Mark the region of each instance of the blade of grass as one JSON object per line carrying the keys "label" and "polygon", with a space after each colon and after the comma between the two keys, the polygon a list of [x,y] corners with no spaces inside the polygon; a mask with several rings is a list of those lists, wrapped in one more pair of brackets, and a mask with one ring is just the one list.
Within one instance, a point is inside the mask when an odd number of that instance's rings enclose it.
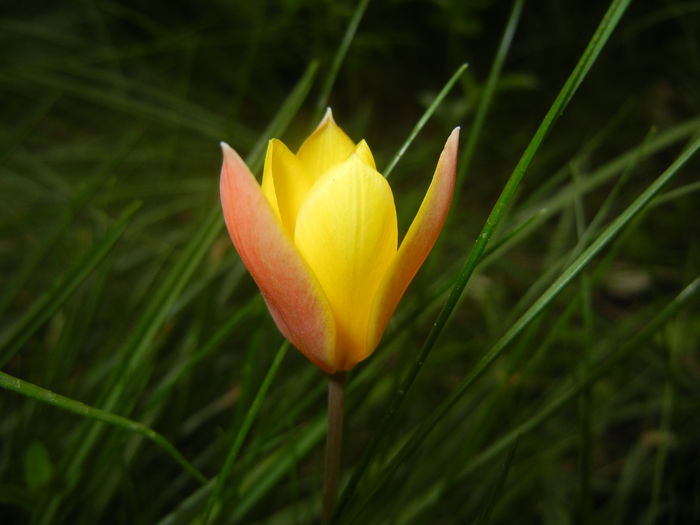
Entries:
{"label": "blade of grass", "polygon": [[336,515],[340,516],[355,491],[358,484],[377,449],[382,438],[386,434],[406,394],[409,390],[457,304],[473,272],[483,255],[490,240],[514,196],[525,173],[546,136],[573,96],[598,56],[628,5],[630,0],[613,0],[580,59],[540,125],[501,193],[469,254],[453,288],[414,363],[404,378],[389,406],[341,498]]}
{"label": "blade of grass", "polygon": [[688,194],[695,192],[700,191],[700,181],[697,181],[666,192],[655,199],[651,206],[655,207],[664,204],[667,202],[680,198]]}
{"label": "blade of grass", "polygon": [[71,296],[92,272],[95,268],[114,247],[126,229],[131,219],[140,206],[140,203],[134,203],[125,210],[117,219],[115,223],[92,250],[79,259],[49,291],[36,300],[23,316],[4,332],[0,340],[0,368],[4,366],[22,346]]}
{"label": "blade of grass", "polygon": [[663,474],[670,447],[671,433],[670,429],[672,416],[674,407],[674,386],[669,379],[664,387],[660,429],[661,437],[655,459],[649,508],[647,512],[646,521],[649,525],[656,523],[661,511],[661,493]]}
{"label": "blade of grass", "polygon": [[[490,107],[501,73],[505,59],[508,54],[522,11],[524,0],[514,0],[513,5],[485,84],[483,89],[473,121],[466,139],[459,163],[455,187],[455,202],[459,198],[464,180],[468,172]],[[454,202],[453,207],[458,203]]]}
{"label": "blade of grass", "polygon": [[203,484],[207,482],[206,477],[195,467],[166,439],[156,431],[138,422],[119,415],[90,406],[84,403],[53,392],[0,371],[0,387],[30,398],[78,415],[115,426],[124,430],[142,435],[160,447],[169,455],[193,477]]}
{"label": "blade of grass", "polygon": [[182,378],[196,366],[207,358],[230,336],[234,329],[240,326],[241,322],[249,316],[251,311],[259,306],[260,302],[256,296],[255,298],[239,309],[234,314],[229,316],[227,321],[216,330],[201,346],[196,353],[190,355],[186,361],[176,364],[155,388],[146,405],[144,412],[148,411],[162,405],[165,399]]}
{"label": "blade of grass", "polygon": [[409,134],[409,135],[382,173],[384,177],[388,178],[396,165],[438,107],[442,102],[457,81],[468,67],[467,63],[461,65],[447,82],[423,114]]}
{"label": "blade of grass", "polygon": [[[592,236],[597,232],[607,216],[622,188],[629,179],[640,161],[647,153],[650,142],[653,137],[653,128],[647,134],[639,147],[633,150],[634,156],[627,157],[628,162],[612,188],[607,194],[604,201],[585,230],[579,237],[576,246],[568,254],[552,264],[532,285],[524,295],[517,302],[506,324],[511,324],[524,310],[526,306],[532,304],[535,298],[563,267],[570,263],[585,247]],[[586,179],[579,177],[572,188],[571,198],[575,201],[588,191],[585,185]],[[544,213],[542,217],[543,221],[548,214]]]}
{"label": "blade of grass", "polygon": [[494,507],[498,500],[504,485],[518,446],[519,436],[517,436],[513,442],[509,450],[504,464],[496,484],[491,492],[487,501],[483,508],[475,525],[488,525]]}
{"label": "blade of grass", "polygon": [[288,126],[304,100],[308,94],[315,78],[318,68],[318,61],[314,60],[309,63],[304,73],[280,108],[280,109],[262,133],[252,148],[246,158],[246,162],[254,174],[261,169],[264,157],[263,153],[270,138],[281,136],[283,132]]}
{"label": "blade of grass", "polygon": [[[698,130],[700,123],[700,118],[696,117],[663,132],[633,148],[597,169],[582,181],[578,191],[586,193],[606,182],[617,174],[623,172],[632,164],[679,142],[686,139]],[[568,185],[553,196],[532,206],[524,206],[515,219],[532,214],[532,208],[539,209],[543,207],[547,208],[552,215],[570,204],[574,190],[572,186]]]}
{"label": "blade of grass", "polygon": [[575,278],[602,249],[639,214],[662,188],[700,148],[700,138],[697,138],[679,157],[624,211],[599,236],[554,282],[538,299],[506,332],[491,348],[459,385],[432,413],[428,419],[418,427],[406,444],[382,471],[377,482],[370,490],[370,494],[374,494],[396,469],[425,439],[439,421],[443,419],[456,403],[486,371],[491,365],[505,350],[510,343],[543,311],[571,280]]}
{"label": "blade of grass", "polygon": [[370,0],[359,0],[348,25],[342,40],[335,54],[329,71],[323,82],[320,94],[316,106],[313,123],[319,122],[328,103],[328,100],[339,71],[365,12]]}
{"label": "blade of grass", "polygon": [[216,479],[216,483],[214,489],[210,495],[201,518],[202,525],[207,525],[210,520],[212,512],[216,503],[220,500],[223,488],[229,476],[245,439],[256,418],[260,408],[270,387],[289,348],[289,343],[285,341],[280,347],[267,371],[262,383],[255,396],[236,435],[232,445],[227,455],[224,463]]}
{"label": "blade of grass", "polygon": [[[591,408],[591,388],[583,390],[579,398],[579,466],[580,472],[578,502],[578,510],[576,514],[576,521],[580,524],[588,523],[590,510],[591,458],[592,425]],[[593,316],[591,300],[591,279],[588,271],[584,270],[579,277],[581,312],[583,335],[581,342],[582,357],[581,370],[584,378],[590,375],[591,359],[591,349],[593,342]],[[573,248],[575,252],[581,245],[586,231],[592,231],[586,229],[583,205],[581,193],[576,193],[574,204],[578,245]],[[580,186],[581,176],[574,167],[573,176],[575,186]],[[606,201],[599,210],[597,217],[607,212]],[[623,175],[618,182],[624,178],[624,173]]]}
{"label": "blade of grass", "polygon": [[[245,473],[239,489],[239,498],[231,515],[227,517],[226,523],[232,524],[242,522],[251,510],[279,481],[296,463],[300,459],[310,452],[321,440],[325,434],[326,426],[326,417],[320,416],[311,421],[292,436],[285,439],[285,445],[274,451]],[[180,506],[159,521],[157,525],[192,524],[195,513],[194,509],[199,508],[213,488],[214,480],[185,499]]]}

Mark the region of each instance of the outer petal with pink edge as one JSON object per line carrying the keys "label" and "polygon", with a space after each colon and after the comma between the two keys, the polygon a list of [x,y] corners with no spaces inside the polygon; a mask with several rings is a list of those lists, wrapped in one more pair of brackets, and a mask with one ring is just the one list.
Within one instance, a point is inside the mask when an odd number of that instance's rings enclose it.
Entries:
{"label": "outer petal with pink edge", "polygon": [[224,158],[220,182],[220,191],[224,217],[229,234],[240,256],[259,288],[280,331],[293,345],[315,364],[328,373],[336,372],[327,362],[327,356],[332,356],[335,344],[336,328],[328,301],[317,280],[283,229],[256,180],[245,163],[235,151],[226,144],[222,143]]}
{"label": "outer petal with pink edge", "polygon": [[459,135],[459,128],[455,128],[449,137],[439,159],[431,184],[415,217],[399,248],[398,253],[389,268],[375,298],[368,331],[368,347],[372,351],[376,348],[392,315],[405,291],[435,243],[447,216],[454,191]]}

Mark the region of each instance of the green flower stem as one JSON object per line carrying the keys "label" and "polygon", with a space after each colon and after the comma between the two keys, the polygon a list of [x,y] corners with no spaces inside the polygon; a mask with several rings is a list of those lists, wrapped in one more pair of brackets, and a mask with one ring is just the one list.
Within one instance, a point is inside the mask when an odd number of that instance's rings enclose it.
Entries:
{"label": "green flower stem", "polygon": [[338,483],[341,460],[344,402],[346,372],[339,372],[328,376],[328,424],[324,468],[324,475],[322,509],[322,523],[325,525],[329,524],[332,517],[337,499],[338,489]]}

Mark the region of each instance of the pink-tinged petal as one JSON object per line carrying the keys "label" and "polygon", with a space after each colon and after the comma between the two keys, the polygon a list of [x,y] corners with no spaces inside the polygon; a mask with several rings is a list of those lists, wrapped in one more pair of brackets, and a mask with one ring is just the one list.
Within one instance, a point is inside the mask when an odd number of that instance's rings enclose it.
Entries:
{"label": "pink-tinged petal", "polygon": [[259,288],[278,327],[284,336],[309,359],[326,372],[332,373],[336,370],[329,362],[328,357],[333,355],[336,333],[334,318],[326,297],[317,280],[282,227],[256,180],[240,156],[226,144],[222,143],[224,158],[220,182],[221,199],[225,221],[230,236],[240,256]]}
{"label": "pink-tinged petal", "polygon": [[458,148],[459,128],[456,128],[449,137],[439,159],[432,181],[424,199],[398,251],[374,300],[368,335],[368,348],[372,351],[376,348],[392,315],[405,291],[435,243],[448,213],[454,190]]}

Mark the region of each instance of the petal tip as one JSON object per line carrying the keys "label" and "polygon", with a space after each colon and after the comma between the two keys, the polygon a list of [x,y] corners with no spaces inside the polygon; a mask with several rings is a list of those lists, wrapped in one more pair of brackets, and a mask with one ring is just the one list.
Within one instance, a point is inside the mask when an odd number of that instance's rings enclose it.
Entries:
{"label": "petal tip", "polygon": [[456,126],[450,134],[447,140],[443,149],[443,154],[441,157],[446,153],[456,161],[461,126]]}
{"label": "petal tip", "polygon": [[322,118],[316,128],[316,130],[331,122],[335,122],[333,116],[332,110],[330,106],[327,106],[326,109],[324,116]]}
{"label": "petal tip", "polygon": [[224,162],[230,161],[232,159],[237,159],[243,162],[242,160],[234,148],[224,141],[220,141],[220,145],[224,159]]}

